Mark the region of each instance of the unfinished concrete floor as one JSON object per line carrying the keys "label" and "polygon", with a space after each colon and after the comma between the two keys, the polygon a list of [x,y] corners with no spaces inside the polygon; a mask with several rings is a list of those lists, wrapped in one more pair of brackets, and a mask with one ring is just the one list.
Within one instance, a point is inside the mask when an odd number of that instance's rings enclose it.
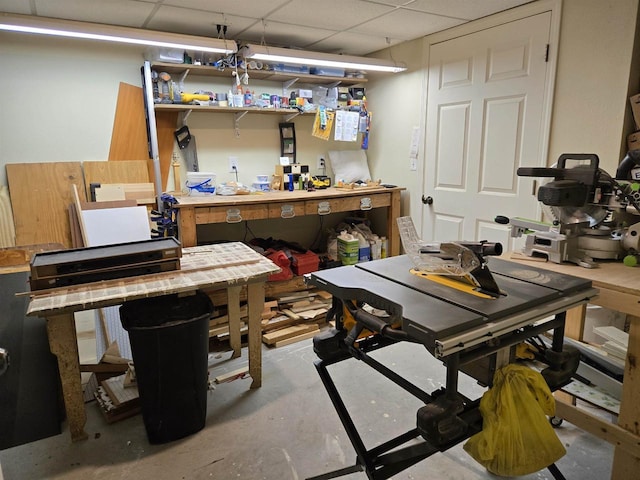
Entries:
{"label": "unfinished concrete floor", "polygon": [[[276,349],[263,349],[263,388],[250,390],[250,378],[219,385],[209,395],[206,425],[203,430],[186,438],[163,445],[149,445],[140,415],[112,424],[106,423],[94,403],[87,404],[88,421],[86,427],[89,439],[72,444],[67,430],[60,435],[0,452],[0,463],[5,480],[40,479],[201,479],[298,480],[354,464],[355,453],[322,385],[313,364],[315,357],[310,339],[303,342]],[[329,368],[368,449],[415,426],[415,415],[420,403],[366,365],[352,359]],[[556,465],[568,480],[602,480],[610,477],[613,447],[565,422],[557,431],[568,452]],[[392,477],[396,479],[472,480],[501,478],[489,473],[466,453],[460,444],[446,452],[437,454]],[[374,352],[373,356],[396,369],[412,382],[430,392],[444,383],[443,366],[420,346],[403,343]],[[229,352],[212,359],[211,377],[237,369],[246,364],[246,349],[243,349],[244,358],[229,360]],[[460,391],[475,398],[484,391],[471,379],[462,375]],[[553,478],[547,469],[521,478],[541,480]],[[366,479],[365,472],[340,477],[346,480]]]}

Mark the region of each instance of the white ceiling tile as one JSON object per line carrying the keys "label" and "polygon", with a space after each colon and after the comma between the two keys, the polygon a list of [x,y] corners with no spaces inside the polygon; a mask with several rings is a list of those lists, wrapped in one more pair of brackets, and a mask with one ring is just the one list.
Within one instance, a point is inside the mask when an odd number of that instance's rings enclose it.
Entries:
{"label": "white ceiling tile", "polygon": [[133,27],[142,27],[155,5],[151,3],[127,0],[35,0],[37,14],[42,16],[106,24],[112,24]]}
{"label": "white ceiling tile", "polygon": [[242,31],[254,23],[254,20],[246,17],[239,17],[217,13],[209,13],[200,11],[167,6],[161,6],[148,23],[147,26],[149,29],[179,33],[186,33],[196,35],[214,37],[218,37],[217,25],[227,25],[226,38],[233,39]]}
{"label": "white ceiling tile", "polygon": [[[305,48],[309,45],[317,42],[334,34],[334,31],[301,26],[293,26],[288,24],[271,21],[265,21],[264,26],[264,42],[269,45]],[[263,35],[263,26],[259,23],[242,33],[242,39],[246,39],[255,43],[261,42]]]}
{"label": "white ceiling tile", "polygon": [[263,18],[271,12],[284,5],[288,4],[292,0],[218,0],[214,1],[210,0],[165,0],[163,4],[198,10],[223,13],[227,15],[243,16],[253,18]]}
{"label": "white ceiling tile", "polygon": [[380,36],[372,36],[348,32],[340,32],[326,39],[314,44],[308,46],[309,49],[317,51],[351,55],[365,55],[371,52],[381,50],[389,46],[402,42],[398,39],[390,39],[390,45],[387,43],[385,38]]}
{"label": "white ceiling tile", "polygon": [[476,0],[416,0],[403,7],[408,9],[423,12],[460,18],[469,20],[476,19],[526,3],[528,3],[532,0],[484,0],[480,1]]}
{"label": "white ceiling tile", "polygon": [[144,28],[173,32],[218,37],[216,25],[225,24],[228,28],[225,38],[316,50],[362,55],[387,47],[386,38],[390,38],[392,44],[421,37],[462,23],[526,3],[531,0],[250,0],[0,0],[0,11]]}
{"label": "white ceiling tile", "polygon": [[353,32],[383,37],[387,36],[407,40],[415,39],[420,37],[464,23],[463,20],[404,10],[397,10],[389,14],[366,23],[352,29]]}
{"label": "white ceiling tile", "polygon": [[346,1],[342,0],[294,0],[270,15],[268,19],[285,23],[316,27],[338,31],[346,29],[385,14],[394,10],[394,7],[372,4],[359,0]]}

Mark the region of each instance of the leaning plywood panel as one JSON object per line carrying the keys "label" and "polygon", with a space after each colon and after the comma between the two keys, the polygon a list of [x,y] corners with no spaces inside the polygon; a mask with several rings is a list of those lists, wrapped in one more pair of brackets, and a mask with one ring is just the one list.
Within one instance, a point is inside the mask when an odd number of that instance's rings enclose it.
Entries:
{"label": "leaning plywood panel", "polygon": [[87,190],[87,198],[90,198],[90,187],[91,183],[118,184],[134,184],[147,183],[151,182],[147,166],[147,160],[124,160],[120,161],[85,161],[82,165],[84,172],[84,177]]}
{"label": "leaning plywood panel", "polygon": [[119,88],[109,155],[109,160],[149,159],[146,122],[145,118],[144,95],[142,88],[121,82]]}
{"label": "leaning plywood panel", "polygon": [[73,202],[72,185],[77,185],[81,200],[86,201],[83,177],[80,162],[53,162],[45,163],[7,164],[6,169],[16,233],[16,246],[50,243],[58,243],[67,248],[72,246],[68,212],[68,205]]}
{"label": "leaning plywood panel", "polygon": [[5,186],[0,186],[0,248],[15,246],[15,229],[8,188]]}

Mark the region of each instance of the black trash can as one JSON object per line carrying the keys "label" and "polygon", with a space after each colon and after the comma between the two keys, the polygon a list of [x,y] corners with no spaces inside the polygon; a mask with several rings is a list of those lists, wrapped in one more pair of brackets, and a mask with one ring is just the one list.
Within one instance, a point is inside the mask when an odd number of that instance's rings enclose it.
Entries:
{"label": "black trash can", "polygon": [[141,299],[124,303],[120,308],[120,318],[124,328],[129,334],[141,405],[143,419],[149,441],[154,444],[176,440],[201,430],[205,425],[208,382],[208,339],[209,319],[214,308],[208,296],[199,291],[194,295],[185,296],[171,295]]}

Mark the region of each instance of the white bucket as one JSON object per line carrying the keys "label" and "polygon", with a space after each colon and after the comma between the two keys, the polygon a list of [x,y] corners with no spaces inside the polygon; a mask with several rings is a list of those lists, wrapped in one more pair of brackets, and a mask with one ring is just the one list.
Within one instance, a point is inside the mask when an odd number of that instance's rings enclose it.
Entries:
{"label": "white bucket", "polygon": [[208,196],[215,195],[216,191],[216,174],[208,172],[187,172],[187,177],[186,186],[190,196]]}

